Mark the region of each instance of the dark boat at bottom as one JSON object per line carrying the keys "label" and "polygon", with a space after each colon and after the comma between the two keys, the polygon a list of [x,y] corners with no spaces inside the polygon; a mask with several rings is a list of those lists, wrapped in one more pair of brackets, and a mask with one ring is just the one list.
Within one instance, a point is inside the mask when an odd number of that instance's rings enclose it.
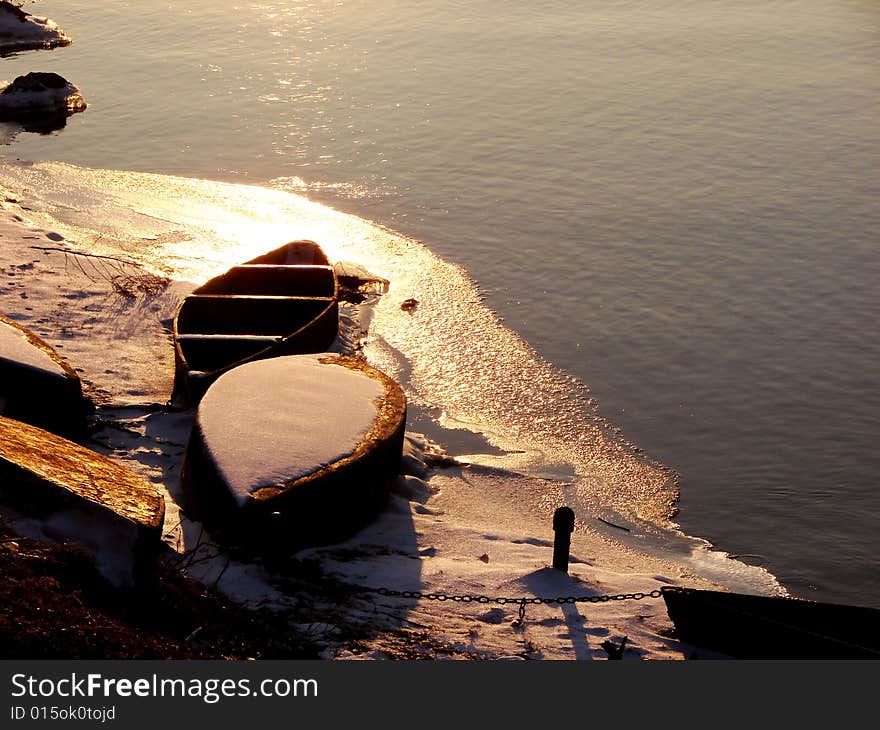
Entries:
{"label": "dark boat at bottom", "polygon": [[661,591],[670,618],[673,622],[679,639],[687,643],[715,651],[738,659],[880,659],[880,609],[849,605],[817,602],[792,598],[764,596],[676,587],[664,587]]}

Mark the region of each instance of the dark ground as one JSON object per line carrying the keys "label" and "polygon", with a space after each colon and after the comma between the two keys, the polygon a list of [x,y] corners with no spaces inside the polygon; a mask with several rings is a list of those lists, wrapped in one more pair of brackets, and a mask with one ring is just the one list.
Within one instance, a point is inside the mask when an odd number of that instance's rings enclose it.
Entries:
{"label": "dark ground", "polygon": [[147,594],[112,588],[98,574],[87,556],[74,546],[45,543],[14,535],[6,525],[0,524],[0,659],[318,659],[318,648],[311,639],[292,630],[289,618],[270,612],[251,612],[206,589],[160,560],[156,588]]}

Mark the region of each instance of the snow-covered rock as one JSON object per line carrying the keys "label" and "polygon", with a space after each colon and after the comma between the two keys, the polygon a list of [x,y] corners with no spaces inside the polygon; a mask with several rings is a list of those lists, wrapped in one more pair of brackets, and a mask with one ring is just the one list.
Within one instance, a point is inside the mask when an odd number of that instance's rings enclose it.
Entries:
{"label": "snow-covered rock", "polygon": [[78,112],[84,111],[87,105],[78,88],[59,75],[51,72],[33,72],[18,77],[10,83],[0,84],[0,120],[9,121],[28,120],[42,116],[65,116]]}
{"label": "snow-covered rock", "polygon": [[46,17],[36,17],[25,12],[15,4],[4,0],[0,0],[0,56],[27,50],[46,49],[69,45],[72,41],[56,23]]}

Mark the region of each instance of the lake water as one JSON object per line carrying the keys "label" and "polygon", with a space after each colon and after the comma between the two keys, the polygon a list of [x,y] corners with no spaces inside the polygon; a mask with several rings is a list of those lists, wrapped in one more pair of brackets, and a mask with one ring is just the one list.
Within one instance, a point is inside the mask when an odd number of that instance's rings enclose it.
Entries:
{"label": "lake water", "polygon": [[[734,4],[705,0],[546,2],[279,1],[95,2],[43,0],[27,10],[54,18],[75,40],[69,48],[0,59],[4,79],[34,70],[57,71],[80,87],[90,107],[57,133],[39,136],[2,124],[8,143],[0,184],[30,190],[56,218],[74,225],[88,205],[86,188],[111,190],[110,170],[126,171],[139,205],[171,193],[206,212],[215,189],[133,175],[138,171],[254,185],[299,195],[378,224],[357,234],[383,252],[372,264],[391,267],[416,292],[422,274],[441,272],[423,298],[439,324],[428,349],[403,332],[403,320],[385,320],[387,339],[407,363],[389,368],[404,373],[428,410],[515,447],[534,432],[541,456],[529,467],[575,483],[587,513],[608,504],[612,519],[660,521],[670,493],[669,468],[678,475],[680,528],[775,574],[795,596],[880,606],[880,493],[877,488],[880,405],[878,258],[880,218],[880,11],[872,0],[748,0]],[[602,416],[651,458],[647,462],[596,440],[597,416]],[[273,191],[240,206],[245,219],[259,205],[302,214],[297,204]],[[20,167],[15,159],[66,162],[76,167]],[[394,255],[410,260],[409,274],[395,266]],[[440,368],[437,347],[458,370]],[[467,387],[479,379],[494,391]],[[427,248],[401,248],[404,238]]]}

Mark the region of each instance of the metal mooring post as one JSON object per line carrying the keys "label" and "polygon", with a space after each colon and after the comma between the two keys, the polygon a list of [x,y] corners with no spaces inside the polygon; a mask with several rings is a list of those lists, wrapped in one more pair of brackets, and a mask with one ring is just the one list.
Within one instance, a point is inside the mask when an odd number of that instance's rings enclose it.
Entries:
{"label": "metal mooring post", "polygon": [[553,567],[567,573],[568,568],[570,545],[570,537],[574,528],[575,516],[573,510],[568,507],[561,507],[555,510],[553,521],[554,538],[553,561]]}

